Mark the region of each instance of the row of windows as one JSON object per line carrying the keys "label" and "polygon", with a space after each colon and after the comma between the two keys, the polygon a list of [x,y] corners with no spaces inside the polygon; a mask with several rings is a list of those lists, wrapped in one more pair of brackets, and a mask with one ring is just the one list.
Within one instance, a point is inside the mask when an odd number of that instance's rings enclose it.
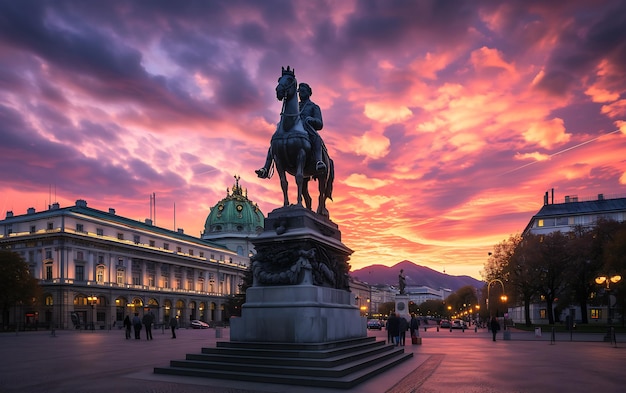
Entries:
{"label": "row of windows", "polygon": [[[88,233],[85,229],[83,224],[77,222],[75,230],[78,233]],[[133,234],[133,242],[136,244],[141,244],[141,235]],[[96,236],[105,236],[104,229],[102,228],[96,228]],[[50,231],[54,229],[54,223],[49,221],[46,225],[46,230]],[[116,236],[118,240],[125,240],[125,234],[122,232],[117,232]],[[38,231],[36,225],[31,225],[29,231],[32,235]],[[148,245],[155,248],[157,247],[156,240],[149,239]],[[187,251],[188,255],[192,256],[196,256],[196,250],[189,248]],[[170,250],[170,243],[165,242],[161,245],[164,250]],[[205,251],[198,251],[197,253],[200,258],[205,258]],[[176,252],[183,253],[183,250],[181,246],[176,246]],[[11,226],[8,226],[8,234],[13,233]],[[224,261],[225,259],[224,255],[220,255],[220,261]],[[210,259],[215,259],[215,255],[211,253]],[[229,262],[233,263],[232,258],[229,258]]]}
{"label": "row of windows", "polygon": [[600,218],[619,221],[623,221],[623,213],[610,213],[612,214],[590,215],[584,215],[564,217],[549,217],[536,220],[536,226],[539,227],[572,226],[577,225],[592,225]]}

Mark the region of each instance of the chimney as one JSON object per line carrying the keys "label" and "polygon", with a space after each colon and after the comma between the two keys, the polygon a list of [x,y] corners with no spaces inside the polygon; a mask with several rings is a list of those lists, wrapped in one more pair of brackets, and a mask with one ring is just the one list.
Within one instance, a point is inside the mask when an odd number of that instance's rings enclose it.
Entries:
{"label": "chimney", "polygon": [[80,199],[76,201],[76,206],[79,207],[87,207],[87,201],[82,199]]}
{"label": "chimney", "polygon": [[570,201],[570,196],[565,196],[565,203],[569,203]]}
{"label": "chimney", "polygon": [[544,195],[544,206],[547,205],[548,205],[548,191],[546,191]]}
{"label": "chimney", "polygon": [[56,210],[60,208],[60,204],[57,202],[54,203],[50,205],[49,206],[49,210]]}
{"label": "chimney", "polygon": [[109,208],[109,214],[111,214],[115,215],[116,212],[114,208]]}
{"label": "chimney", "polygon": [[598,200],[600,201],[604,200],[604,195],[602,194],[598,194]]}
{"label": "chimney", "polygon": [[27,209],[27,214],[34,214],[36,211],[34,207],[31,207]]}
{"label": "chimney", "polygon": [[179,234],[184,234],[184,232],[183,228],[178,228],[177,231]]}
{"label": "chimney", "polygon": [[7,211],[6,214],[6,218],[10,218],[14,216],[13,211]]}
{"label": "chimney", "polygon": [[148,225],[152,226],[153,225],[153,221],[151,219],[147,218],[145,220],[145,224]]}

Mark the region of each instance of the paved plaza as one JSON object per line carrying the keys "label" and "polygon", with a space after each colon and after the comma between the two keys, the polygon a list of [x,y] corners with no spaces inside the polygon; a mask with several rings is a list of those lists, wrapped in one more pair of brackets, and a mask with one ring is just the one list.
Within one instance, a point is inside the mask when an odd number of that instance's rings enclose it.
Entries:
{"label": "paved plaza", "polygon": [[[626,391],[626,337],[617,335],[617,346],[602,341],[602,335],[582,334],[557,334],[553,343],[549,333],[536,338],[535,333],[512,331],[511,340],[503,341],[501,332],[494,343],[486,330],[420,331],[424,345],[412,346],[408,341],[405,350],[413,352],[414,358],[349,390],[325,389],[307,387],[161,375],[153,374],[153,368],[167,366],[170,360],[183,359],[187,353],[199,353],[202,347],[214,347],[216,342],[229,340],[229,330],[225,329],[177,330],[177,339],[172,339],[168,331],[156,330],[153,341],[125,339],[123,330],[101,331],[57,331],[54,337],[49,331],[10,333],[0,334],[0,393],[35,393],[39,392],[98,393],[127,392],[142,393],[189,392],[225,393],[294,392],[351,392],[367,393],[434,392],[601,392],[606,393]],[[386,339],[386,330],[367,332],[381,340]]]}

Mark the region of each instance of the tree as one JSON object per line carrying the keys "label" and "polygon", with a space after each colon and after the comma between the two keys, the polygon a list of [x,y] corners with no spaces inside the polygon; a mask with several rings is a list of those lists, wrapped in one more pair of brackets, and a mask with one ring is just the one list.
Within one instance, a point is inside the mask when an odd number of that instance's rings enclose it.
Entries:
{"label": "tree", "polygon": [[444,304],[441,300],[429,299],[420,304],[420,311],[421,309],[420,315],[438,318],[438,317],[442,317],[445,313],[445,309]]}
{"label": "tree", "polygon": [[594,280],[597,276],[602,264],[602,261],[598,252],[603,247],[598,244],[598,238],[597,234],[603,224],[599,221],[596,226],[591,229],[581,226],[575,226],[569,234],[568,250],[569,254],[569,265],[567,283],[571,296],[564,296],[562,300],[566,306],[569,303],[575,303],[580,306],[581,314],[581,323],[588,324],[588,300],[596,290],[596,286]]}
{"label": "tree", "polygon": [[27,306],[33,306],[41,296],[41,290],[36,279],[31,276],[28,265],[19,254],[8,250],[0,250],[0,306],[2,310],[2,319],[4,325],[8,325],[10,309],[20,304]]}
{"label": "tree", "polygon": [[540,294],[544,297],[549,324],[555,324],[555,315],[553,307],[554,303],[557,298],[563,291],[565,287],[567,275],[566,273],[570,257],[567,251],[568,241],[568,237],[559,231],[547,234],[533,236],[534,240],[539,242],[537,265],[538,281]]}
{"label": "tree", "polygon": [[395,313],[395,302],[386,302],[381,304],[380,303],[378,311],[381,315],[386,316],[390,315],[390,314],[393,310]]}
{"label": "tree", "polygon": [[518,234],[510,235],[509,238],[495,245],[493,251],[489,253],[489,257],[484,267],[484,271],[480,273],[487,282],[488,282],[494,279],[506,280],[506,268],[509,263],[517,245],[520,241],[522,237]]}
{"label": "tree", "polygon": [[[509,235],[509,238],[499,243],[494,246],[493,252],[489,253],[489,257],[485,265],[482,275],[486,282],[482,294],[481,302],[490,306],[482,309],[480,313],[482,318],[490,318],[491,310],[495,309],[495,314],[498,315],[498,309],[499,299],[505,294],[506,290],[503,286],[509,287],[509,281],[513,278],[511,268],[511,263],[517,247],[521,240],[520,234]],[[490,285],[494,280],[500,280],[503,285],[497,285],[497,283]],[[491,299],[487,299],[488,294]],[[517,294],[514,290],[513,295]]]}
{"label": "tree", "polygon": [[537,297],[538,291],[537,275],[539,270],[537,262],[538,258],[538,249],[539,243],[537,238],[527,234],[526,238],[517,237],[515,240],[516,243],[514,252],[511,256],[508,265],[504,268],[505,276],[509,279],[508,283],[512,302],[523,303],[524,307],[525,326],[531,326],[530,307],[531,303]]}
{"label": "tree", "polygon": [[626,222],[619,222],[607,220],[599,221],[601,228],[595,236],[603,240],[601,254],[600,258],[602,262],[602,266],[598,272],[598,275],[621,275],[622,279],[618,282],[611,285],[611,292],[616,298],[616,305],[621,310],[622,322],[622,326],[626,322],[624,318],[626,309],[626,266]]}

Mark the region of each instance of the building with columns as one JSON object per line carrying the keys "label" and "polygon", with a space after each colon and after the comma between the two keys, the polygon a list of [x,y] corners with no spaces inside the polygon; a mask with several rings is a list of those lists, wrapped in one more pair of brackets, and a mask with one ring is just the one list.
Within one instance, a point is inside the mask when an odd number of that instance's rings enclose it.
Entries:
{"label": "building with columns", "polygon": [[182,230],[174,231],[154,226],[150,220],[141,222],[117,215],[114,209],[103,211],[88,207],[86,201],[78,200],[74,206],[60,207],[58,203],[51,204],[48,210],[37,212],[31,207],[25,214],[17,215],[10,211],[0,223],[0,247],[19,253],[29,265],[31,273],[40,283],[43,289],[43,298],[34,308],[22,310],[2,318],[17,319],[19,326],[33,324],[64,329],[81,327],[108,328],[121,325],[125,315],[153,313],[156,325],[169,322],[170,318],[179,317],[179,326],[185,327],[194,319],[216,324],[223,322],[225,304],[231,296],[237,294],[244,274],[249,266],[249,256],[241,254],[213,241],[186,235]]}

